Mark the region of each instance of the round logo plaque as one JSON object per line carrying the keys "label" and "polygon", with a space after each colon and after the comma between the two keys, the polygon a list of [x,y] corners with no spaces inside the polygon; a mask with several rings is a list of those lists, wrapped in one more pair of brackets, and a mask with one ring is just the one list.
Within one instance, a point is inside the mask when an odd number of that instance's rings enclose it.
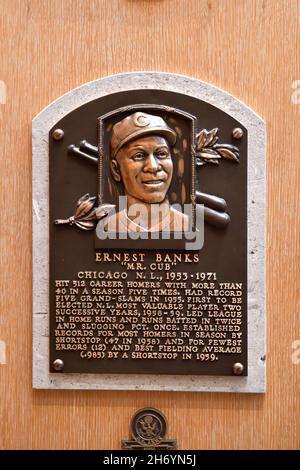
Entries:
{"label": "round logo plaque", "polygon": [[167,421],[165,417],[159,410],[152,408],[143,408],[135,413],[132,419],[131,424],[131,430],[133,438],[140,444],[144,446],[155,446],[159,444],[165,437],[167,430]]}

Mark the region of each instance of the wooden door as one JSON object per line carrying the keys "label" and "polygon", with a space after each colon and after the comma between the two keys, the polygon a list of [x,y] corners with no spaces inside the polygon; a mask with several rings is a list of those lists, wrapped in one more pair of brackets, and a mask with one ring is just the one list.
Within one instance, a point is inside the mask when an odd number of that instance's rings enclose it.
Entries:
{"label": "wooden door", "polygon": [[[180,449],[209,449],[300,448],[300,398],[299,393],[300,363],[299,276],[299,240],[300,218],[299,188],[300,166],[299,150],[300,86],[300,2],[296,0],[54,0],[1,0],[0,112],[1,120],[1,247],[0,388],[0,447],[15,449],[119,449],[121,438],[128,438],[130,417],[137,409],[146,406],[158,407],[169,419],[169,436],[177,438]],[[76,391],[38,391],[31,388],[31,301],[31,120],[46,105],[69,90],[91,80],[115,73],[142,70],[163,71],[188,75],[214,84],[241,99],[266,120],[268,133],[267,280],[267,314],[268,326],[267,379],[268,389],[265,395],[160,392]]]}

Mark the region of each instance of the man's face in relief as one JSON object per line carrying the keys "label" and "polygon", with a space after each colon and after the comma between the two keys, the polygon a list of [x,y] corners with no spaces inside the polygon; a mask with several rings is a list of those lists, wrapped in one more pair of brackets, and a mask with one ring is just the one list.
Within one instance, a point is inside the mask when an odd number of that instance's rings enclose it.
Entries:
{"label": "man's face in relief", "polygon": [[134,198],[145,203],[159,203],[163,202],[169,189],[173,173],[173,164],[169,145],[167,141],[164,137],[157,135],[150,135],[148,136],[142,136],[128,143],[120,149],[114,159],[111,163],[111,167],[114,178],[118,181],[122,181],[124,185],[126,195]]}

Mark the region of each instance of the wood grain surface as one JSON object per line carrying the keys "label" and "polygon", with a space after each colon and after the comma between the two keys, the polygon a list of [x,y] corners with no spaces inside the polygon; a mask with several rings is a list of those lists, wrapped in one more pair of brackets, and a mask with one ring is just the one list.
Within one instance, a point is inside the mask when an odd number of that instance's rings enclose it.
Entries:
{"label": "wood grain surface", "polygon": [[[300,3],[296,0],[64,0],[0,0],[0,62],[0,80],[5,82],[7,89],[6,104],[0,104],[1,128],[1,217],[0,264],[1,274],[0,339],[6,343],[6,365],[0,365],[0,447],[14,449],[119,449],[122,438],[129,437],[129,423],[132,415],[139,407],[150,406],[159,408],[167,415],[169,422],[169,436],[177,438],[180,449],[268,449],[300,448],[300,366],[292,363],[292,342],[300,338],[299,263],[300,104],[292,104],[293,82],[300,79]],[[33,391],[31,387],[31,328],[32,324],[31,263],[31,119],[52,101],[71,89],[91,80],[115,73],[140,70],[164,71],[189,75],[219,86],[242,100],[266,120],[268,133],[267,283],[268,351],[267,357],[268,387],[266,395],[154,392]]]}

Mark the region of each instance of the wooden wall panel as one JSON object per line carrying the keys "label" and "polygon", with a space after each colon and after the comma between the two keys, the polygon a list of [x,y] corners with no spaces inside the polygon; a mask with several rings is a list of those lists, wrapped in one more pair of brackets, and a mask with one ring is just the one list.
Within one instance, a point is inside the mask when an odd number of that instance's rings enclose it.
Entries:
{"label": "wooden wall panel", "polygon": [[[181,448],[206,449],[299,448],[300,397],[299,392],[300,366],[292,363],[292,342],[300,338],[299,303],[299,249],[300,105],[292,104],[292,82],[300,78],[299,58],[300,5],[297,0],[53,0],[1,0],[0,35],[0,77],[7,85],[7,103],[0,105],[1,164],[1,216],[0,265],[1,291],[0,339],[6,343],[7,363],[0,366],[0,447],[16,449],[74,449],[119,448],[121,437],[128,437],[130,417],[137,408],[149,405],[160,408],[168,417],[171,437],[177,438]],[[31,119],[47,104],[69,90],[85,82],[115,73],[137,70],[152,70],[186,74],[219,86],[245,102],[266,120],[268,131],[267,291],[268,335],[268,390],[265,396],[258,395],[132,392],[32,391],[31,383]]]}

